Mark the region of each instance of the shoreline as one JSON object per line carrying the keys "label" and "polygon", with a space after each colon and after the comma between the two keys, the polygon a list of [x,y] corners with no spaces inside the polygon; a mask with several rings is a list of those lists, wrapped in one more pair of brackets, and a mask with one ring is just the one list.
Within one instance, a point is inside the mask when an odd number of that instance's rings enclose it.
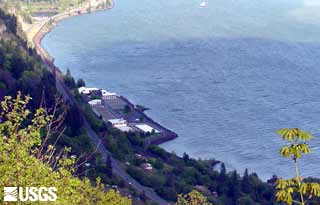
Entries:
{"label": "shoreline", "polygon": [[31,39],[28,39],[31,44],[31,46],[35,48],[37,52],[41,57],[51,61],[54,63],[54,58],[41,46],[41,42],[44,37],[54,28],[61,22],[66,19],[82,15],[89,14],[95,12],[104,11],[112,9],[115,5],[115,1],[111,0],[111,6],[110,6],[106,8],[82,8],[72,9],[71,11],[67,12],[60,13],[51,17],[47,17],[47,18],[43,20],[38,20],[40,21],[35,24],[41,24],[38,26],[39,25],[34,25],[34,27],[39,27],[37,28],[31,28],[30,31],[25,31],[28,38],[29,38],[29,35]]}
{"label": "shoreline", "polygon": [[[40,23],[40,25],[32,38],[31,42],[35,49],[38,54],[42,59],[52,70],[55,75],[63,76],[61,71],[54,63],[54,58],[41,46],[41,42],[44,37],[55,27],[62,21],[69,18],[81,15],[88,14],[95,12],[104,11],[112,9],[115,5],[115,1],[111,0],[111,6],[105,8],[87,9],[79,11],[78,9],[73,9],[72,11],[68,12],[61,13],[37,23]],[[161,125],[146,114],[142,110],[140,115],[142,115],[153,124],[157,126],[162,128],[165,132],[160,136],[149,140],[149,144],[155,145],[159,145],[166,142],[170,141],[178,137],[176,133],[165,127]],[[134,106],[125,96],[121,96],[123,99],[133,106]],[[31,35],[27,33],[27,36]]]}

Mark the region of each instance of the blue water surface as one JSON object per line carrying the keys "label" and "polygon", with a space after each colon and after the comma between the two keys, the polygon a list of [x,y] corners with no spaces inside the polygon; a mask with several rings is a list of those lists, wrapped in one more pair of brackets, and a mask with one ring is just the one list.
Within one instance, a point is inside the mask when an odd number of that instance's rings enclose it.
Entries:
{"label": "blue water surface", "polygon": [[292,165],[289,159],[284,159],[279,156],[279,149],[284,143],[274,132],[280,127],[299,127],[311,131],[317,138],[311,142],[314,153],[306,157],[302,165],[309,165],[302,170],[302,175],[320,177],[320,60],[320,4],[312,0],[208,0],[208,8],[199,8],[199,0],[142,0],[138,1],[126,0],[118,0],[113,10],[83,15],[65,20],[43,39],[42,45],[56,60],[56,64],[64,71],[69,67],[75,77],[85,79],[88,86],[101,87],[125,96],[135,103],[152,108],[146,113],[159,122],[177,133],[180,137],[161,146],[180,155],[184,152],[196,158],[213,158],[224,161],[229,169],[237,169],[242,173],[246,167],[266,180],[274,174],[286,177],[293,176]]}

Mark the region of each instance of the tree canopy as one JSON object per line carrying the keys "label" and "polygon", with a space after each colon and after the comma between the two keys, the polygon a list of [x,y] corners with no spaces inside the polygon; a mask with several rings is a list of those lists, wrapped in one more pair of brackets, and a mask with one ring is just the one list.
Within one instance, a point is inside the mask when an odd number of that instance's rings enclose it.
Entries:
{"label": "tree canopy", "polygon": [[[38,109],[33,115],[26,107],[31,98],[29,97],[24,97],[19,93],[16,99],[7,96],[1,104],[0,123],[0,187],[10,186],[21,187],[56,187],[58,190],[57,194],[58,198],[56,204],[86,204],[131,205],[131,200],[122,196],[112,189],[105,193],[105,188],[98,177],[94,187],[87,177],[83,180],[73,176],[75,169],[74,165],[75,159],[67,157],[70,149],[66,148],[58,154],[55,149],[54,145],[49,145],[45,152],[41,153],[40,158],[38,154],[42,143],[41,138],[52,116],[48,116],[43,108]],[[3,198],[2,192],[0,192],[0,198]]]}

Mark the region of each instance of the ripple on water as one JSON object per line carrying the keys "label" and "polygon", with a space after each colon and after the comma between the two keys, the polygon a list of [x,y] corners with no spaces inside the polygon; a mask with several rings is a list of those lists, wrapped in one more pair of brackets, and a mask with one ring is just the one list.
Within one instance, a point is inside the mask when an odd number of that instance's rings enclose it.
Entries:
{"label": "ripple on water", "polygon": [[[245,0],[235,1],[212,0],[207,10],[195,10],[199,7],[191,1],[178,0],[168,1],[163,0],[155,1],[142,0],[138,8],[134,1],[122,0],[113,11],[96,13],[66,20],[45,37],[42,45],[55,57],[57,65],[64,70],[69,67],[75,77],[85,79],[88,85],[98,87],[117,92],[127,97],[135,103],[151,108],[147,113],[157,121],[178,133],[180,138],[162,145],[165,149],[181,154],[185,152],[196,158],[214,158],[224,161],[229,168],[235,168],[242,172],[246,167],[256,172],[265,179],[276,173],[281,176],[291,176],[291,162],[278,156],[278,150],[283,143],[274,132],[280,127],[300,127],[320,134],[320,80],[320,44],[311,42],[319,42],[320,26],[306,23],[302,21],[297,22],[288,13],[300,5],[299,1],[280,1],[273,0],[261,2]],[[312,143],[314,154],[306,157],[303,174],[320,177],[319,156],[320,141],[317,137]]]}

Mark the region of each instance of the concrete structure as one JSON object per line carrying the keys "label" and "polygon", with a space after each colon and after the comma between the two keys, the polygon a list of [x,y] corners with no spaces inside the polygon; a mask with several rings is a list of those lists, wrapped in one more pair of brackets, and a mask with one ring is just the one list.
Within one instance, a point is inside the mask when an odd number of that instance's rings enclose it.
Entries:
{"label": "concrete structure", "polygon": [[94,91],[98,91],[101,89],[95,88],[89,88],[85,87],[82,87],[78,88],[79,93],[82,94],[88,95],[92,93]]}
{"label": "concrete structure", "polygon": [[101,90],[101,94],[103,99],[108,100],[116,99],[117,98],[117,94],[115,93],[109,92],[105,90]]}
{"label": "concrete structure", "polygon": [[128,124],[126,120],[122,119],[111,119],[107,121],[112,124],[113,127],[119,129],[121,131],[125,132],[129,132],[133,130],[129,125],[128,127]]}
{"label": "concrete structure", "polygon": [[118,125],[119,126],[123,125],[127,125],[127,121],[123,119],[111,119],[107,121],[110,122],[113,126]]}
{"label": "concrete structure", "polygon": [[150,132],[148,133],[156,132],[154,133],[159,133],[159,130],[156,129],[147,124],[137,124],[134,126],[143,132],[146,133]]}
{"label": "concrete structure", "polygon": [[88,102],[91,106],[102,105],[102,101],[99,99],[94,99],[96,100],[92,100]]}
{"label": "concrete structure", "polygon": [[130,132],[134,130],[130,127],[128,126],[127,126],[113,126],[123,132]]}
{"label": "concrete structure", "polygon": [[[171,140],[177,137],[175,133],[167,129],[147,116],[144,112],[147,109],[142,106],[132,104],[129,100],[124,97],[112,92],[108,92],[107,90],[96,88],[81,87],[78,88],[79,92],[86,101],[90,104],[92,108],[94,113],[101,119],[106,122],[111,124],[115,128],[123,132],[136,132],[143,133],[147,135],[156,133],[150,139],[144,140],[148,144],[160,144],[167,141]],[[125,111],[130,109],[130,112]]]}

